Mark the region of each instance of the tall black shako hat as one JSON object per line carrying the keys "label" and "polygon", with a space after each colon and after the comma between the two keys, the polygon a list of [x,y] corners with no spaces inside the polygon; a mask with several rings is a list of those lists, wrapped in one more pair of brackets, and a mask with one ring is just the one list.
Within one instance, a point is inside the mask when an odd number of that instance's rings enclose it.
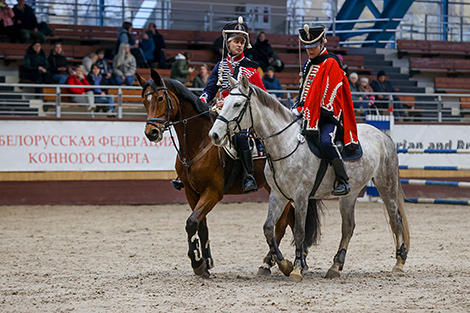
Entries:
{"label": "tall black shako hat", "polygon": [[227,42],[231,41],[233,38],[238,37],[243,37],[245,40],[245,47],[249,49],[252,47],[249,38],[248,27],[246,23],[244,21],[242,16],[239,16],[237,21],[234,21],[230,22],[224,26],[222,31],[222,35],[224,39],[224,43]]}
{"label": "tall black shako hat", "polygon": [[322,26],[309,27],[306,23],[303,28],[304,29],[299,29],[299,40],[304,44],[304,48],[307,49],[311,49],[316,47],[321,43],[326,43],[327,41],[325,35],[325,28]]}

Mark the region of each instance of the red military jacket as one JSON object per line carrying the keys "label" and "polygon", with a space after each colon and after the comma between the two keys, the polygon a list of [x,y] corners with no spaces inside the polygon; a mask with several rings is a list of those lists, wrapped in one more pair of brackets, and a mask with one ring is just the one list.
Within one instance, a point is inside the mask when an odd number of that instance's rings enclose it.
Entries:
{"label": "red military jacket", "polygon": [[[357,127],[349,83],[348,79],[336,60],[332,57],[321,60],[318,64],[314,64],[316,58],[307,60],[304,66],[303,73],[303,78],[300,89],[298,103],[303,103],[303,107],[299,105],[298,110],[303,113],[304,120],[308,123],[306,130],[319,131],[319,121],[322,109],[330,113],[344,128],[344,144],[351,149],[358,147]],[[320,55],[324,55],[328,53],[325,48]]]}

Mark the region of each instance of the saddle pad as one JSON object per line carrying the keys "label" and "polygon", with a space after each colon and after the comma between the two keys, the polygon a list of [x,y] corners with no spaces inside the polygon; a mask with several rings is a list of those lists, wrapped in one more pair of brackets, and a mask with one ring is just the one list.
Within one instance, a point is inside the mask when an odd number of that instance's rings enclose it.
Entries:
{"label": "saddle pad", "polygon": [[[342,158],[345,161],[357,160],[357,159],[361,158],[363,153],[361,144],[359,141],[359,146],[357,149],[350,151],[352,150],[346,149],[340,149]],[[310,136],[306,136],[305,138],[311,151],[318,157],[321,159],[325,158],[314,138]]]}

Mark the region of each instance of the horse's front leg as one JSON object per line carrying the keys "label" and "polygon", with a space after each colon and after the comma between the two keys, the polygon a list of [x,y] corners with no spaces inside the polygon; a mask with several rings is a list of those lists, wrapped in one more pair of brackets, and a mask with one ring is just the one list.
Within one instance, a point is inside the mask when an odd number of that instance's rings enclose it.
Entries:
{"label": "horse's front leg", "polygon": [[198,199],[195,193],[192,194],[188,187],[186,191],[187,198],[193,210],[193,211],[186,223],[186,230],[188,237],[188,256],[191,261],[191,265],[196,275],[206,278],[210,276],[209,269],[213,264],[212,258],[210,255],[208,232],[207,223],[201,221],[205,221],[206,216],[221,199],[217,192],[205,191]]}
{"label": "horse's front leg", "polygon": [[293,229],[294,235],[294,240],[296,248],[296,255],[292,270],[289,275],[292,280],[297,281],[301,281],[303,278],[302,274],[304,269],[307,269],[306,260],[306,248],[304,243],[305,241],[305,225],[306,221],[307,211],[308,198],[306,197],[304,198],[296,199],[295,204],[295,224]]}
{"label": "horse's front leg", "polygon": [[280,270],[287,276],[289,275],[292,270],[292,266],[291,262],[284,258],[279,248],[275,237],[274,232],[275,225],[279,220],[284,211],[284,209],[288,203],[288,200],[281,195],[277,195],[272,191],[269,198],[269,205],[268,214],[267,218],[263,227],[265,237],[269,246],[271,255],[273,260],[278,264]]}
{"label": "horse's front leg", "polygon": [[201,244],[202,257],[206,262],[207,268],[210,269],[214,267],[214,263],[211,254],[209,240],[209,233],[207,225],[207,220],[205,216],[201,221],[198,228],[198,233]]}
{"label": "horse's front leg", "polygon": [[[278,247],[281,241],[285,234],[288,224],[292,229],[294,226],[294,208],[289,202],[285,207],[284,211],[275,226],[275,240]],[[271,249],[263,260],[263,264],[259,268],[258,272],[258,276],[268,276],[272,274],[270,268],[276,264]]]}

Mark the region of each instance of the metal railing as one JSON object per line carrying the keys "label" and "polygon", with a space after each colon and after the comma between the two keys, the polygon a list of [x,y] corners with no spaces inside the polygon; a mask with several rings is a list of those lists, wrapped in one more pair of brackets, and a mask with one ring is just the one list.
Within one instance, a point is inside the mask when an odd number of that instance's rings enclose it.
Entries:
{"label": "metal railing", "polygon": [[[318,8],[296,7],[297,2],[292,1],[285,6],[277,6],[268,4],[258,5],[263,11],[259,12],[251,8],[253,4],[244,4],[201,2],[193,2],[185,0],[141,1],[107,1],[97,2],[80,0],[62,1],[55,0],[49,1],[26,1],[34,7],[39,20],[49,23],[120,27],[124,21],[133,21],[136,28],[146,27],[149,22],[155,22],[160,29],[185,29],[209,31],[219,31],[227,21],[236,19],[240,15],[244,16],[253,31],[262,30],[275,33],[296,34],[298,29],[302,27],[304,23],[315,24],[323,24],[330,27],[329,34],[334,36],[341,33],[358,35],[365,34],[354,40],[346,40],[339,44],[346,45],[369,43],[363,40],[369,32],[380,31],[395,32],[394,40],[379,42],[393,44],[396,39],[439,40],[460,41],[470,41],[470,17],[436,14],[431,5],[428,12],[420,12],[402,19],[397,29],[376,30],[368,29],[378,21],[397,21],[397,19],[376,19],[336,20],[337,7],[327,10]],[[353,30],[338,31],[336,26],[346,23],[355,23]],[[267,19],[267,23],[259,23],[259,19]],[[7,0],[8,4],[12,5],[17,1]],[[284,25],[273,29],[274,25]]]}
{"label": "metal railing", "polygon": [[[31,116],[41,118],[80,118],[84,119],[106,117],[106,110],[102,113],[87,111],[87,103],[74,103],[69,97],[76,95],[69,92],[68,88],[72,87],[83,88],[83,85],[74,86],[66,85],[22,84],[10,84],[0,83],[0,117],[13,117]],[[360,122],[364,121],[366,113],[382,115],[389,115],[389,108],[393,108],[397,121],[412,122],[418,121],[444,123],[442,122],[465,123],[470,122],[470,99],[468,94],[445,94],[387,93],[368,93],[377,96],[381,95],[387,96],[389,100],[375,100],[374,106],[360,108],[359,102],[356,101],[356,119]],[[95,86],[110,91],[109,97],[113,97],[116,114],[116,119],[145,119],[146,113],[141,101],[140,91],[142,87],[136,86]],[[284,96],[281,103],[290,108],[298,94],[298,90],[291,90],[269,90],[270,93],[282,93]],[[43,93],[42,88],[54,88],[54,93]],[[97,107],[108,107],[108,104],[96,103]],[[188,88],[192,91],[201,91],[201,88]],[[8,92],[5,87],[13,87],[16,89]],[[362,96],[362,93],[353,92],[353,96]],[[132,95],[127,91],[133,90]]]}

